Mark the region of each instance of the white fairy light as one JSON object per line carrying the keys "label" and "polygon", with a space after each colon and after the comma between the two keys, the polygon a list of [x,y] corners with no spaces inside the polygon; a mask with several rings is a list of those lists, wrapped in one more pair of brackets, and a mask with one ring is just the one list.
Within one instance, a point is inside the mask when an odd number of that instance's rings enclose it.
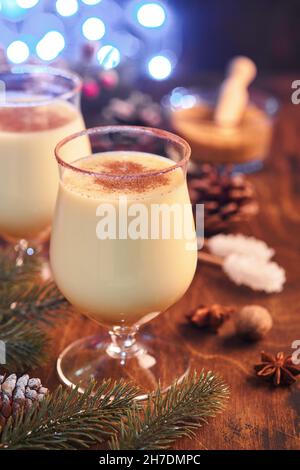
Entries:
{"label": "white fairy light", "polygon": [[13,41],[7,48],[7,51],[6,51],[8,59],[12,62],[16,64],[19,64],[25,62],[28,58],[30,53],[28,45],[24,42],[19,40],[15,40],[17,41]]}

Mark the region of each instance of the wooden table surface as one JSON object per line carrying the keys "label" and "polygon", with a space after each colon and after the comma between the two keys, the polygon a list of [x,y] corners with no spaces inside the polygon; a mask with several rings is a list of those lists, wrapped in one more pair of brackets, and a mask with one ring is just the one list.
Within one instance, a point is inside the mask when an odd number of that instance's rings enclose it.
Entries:
{"label": "wooden table surface", "polygon": [[[191,356],[193,367],[210,369],[222,375],[231,388],[231,397],[226,411],[201,429],[193,441],[181,441],[176,443],[175,449],[300,449],[300,382],[289,388],[273,388],[258,380],[253,374],[253,365],[259,361],[261,349],[273,353],[280,351],[291,353],[291,343],[296,339],[300,339],[300,157],[300,106],[292,105],[288,97],[291,80],[272,82],[273,89],[288,90],[286,102],[282,105],[278,118],[271,155],[263,171],[250,176],[257,190],[260,207],[259,215],[251,223],[239,227],[240,232],[253,235],[264,240],[276,250],[275,260],[286,269],[287,281],[282,293],[271,295],[256,293],[246,288],[237,287],[217,268],[199,263],[193,283],[183,298],[174,306],[151,323],[151,328],[157,336],[182,344]],[[249,344],[233,337],[233,325],[229,321],[216,336],[199,331],[186,324],[185,314],[201,303],[208,304],[217,303],[239,307],[249,304],[259,304],[269,309],[273,316],[274,326],[266,338],[259,343]],[[50,364],[40,373],[45,384],[52,389],[58,384],[55,368],[55,359],[65,346],[77,338],[96,333],[99,327],[81,315],[75,315],[54,329]]]}

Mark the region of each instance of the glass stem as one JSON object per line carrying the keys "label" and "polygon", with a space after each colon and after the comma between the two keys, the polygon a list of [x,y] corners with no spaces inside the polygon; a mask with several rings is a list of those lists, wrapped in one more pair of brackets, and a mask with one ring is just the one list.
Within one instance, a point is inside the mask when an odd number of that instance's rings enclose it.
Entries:
{"label": "glass stem", "polygon": [[136,335],[138,331],[138,327],[127,327],[117,326],[112,328],[109,332],[111,340],[110,344],[107,348],[107,354],[112,357],[120,360],[121,364],[125,364],[126,358],[132,357],[137,355],[140,351],[140,347],[136,341]]}
{"label": "glass stem", "polygon": [[16,244],[14,248],[16,252],[16,266],[19,267],[23,266],[25,257],[27,252],[28,246],[28,241],[24,239],[20,239],[18,243]]}

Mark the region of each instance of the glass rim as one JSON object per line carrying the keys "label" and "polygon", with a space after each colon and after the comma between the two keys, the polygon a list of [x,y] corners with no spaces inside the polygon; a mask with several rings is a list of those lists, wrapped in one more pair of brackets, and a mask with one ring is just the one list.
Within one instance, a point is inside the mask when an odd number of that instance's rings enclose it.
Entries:
{"label": "glass rim", "polygon": [[38,76],[38,74],[42,74],[66,79],[72,82],[72,87],[67,91],[61,93],[54,97],[49,97],[40,100],[26,101],[18,101],[8,100],[0,101],[0,107],[30,107],[43,105],[51,103],[55,99],[59,99],[67,101],[81,91],[82,87],[82,79],[77,73],[69,70],[56,67],[35,64],[15,65],[7,65],[7,64],[0,67],[0,81],[1,79],[1,75],[6,73],[12,76],[20,74],[32,74]]}
{"label": "glass rim", "polygon": [[[56,146],[54,151],[57,163],[63,167],[76,172],[99,178],[108,179],[134,179],[142,177],[155,177],[167,173],[183,166],[188,163],[191,153],[191,148],[187,141],[173,133],[161,129],[149,127],[137,126],[109,125],[95,127],[71,134],[60,141]],[[142,172],[134,173],[120,174],[97,172],[75,166],[67,162],[59,155],[60,151],[65,145],[79,137],[94,135],[105,135],[111,132],[129,132],[133,134],[143,133],[154,137],[169,140],[181,145],[184,150],[184,154],[180,161],[168,167],[155,171],[151,170]],[[81,158],[87,158],[87,156]]]}

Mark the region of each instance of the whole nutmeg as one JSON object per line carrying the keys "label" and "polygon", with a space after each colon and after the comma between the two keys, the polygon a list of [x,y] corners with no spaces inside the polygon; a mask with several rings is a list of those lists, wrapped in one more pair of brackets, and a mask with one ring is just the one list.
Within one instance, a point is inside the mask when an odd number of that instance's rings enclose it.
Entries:
{"label": "whole nutmeg", "polygon": [[249,340],[255,341],[261,339],[269,332],[272,327],[273,323],[272,318],[268,310],[262,306],[256,305],[250,305],[242,308],[235,316],[235,326],[237,334],[242,337]]}

